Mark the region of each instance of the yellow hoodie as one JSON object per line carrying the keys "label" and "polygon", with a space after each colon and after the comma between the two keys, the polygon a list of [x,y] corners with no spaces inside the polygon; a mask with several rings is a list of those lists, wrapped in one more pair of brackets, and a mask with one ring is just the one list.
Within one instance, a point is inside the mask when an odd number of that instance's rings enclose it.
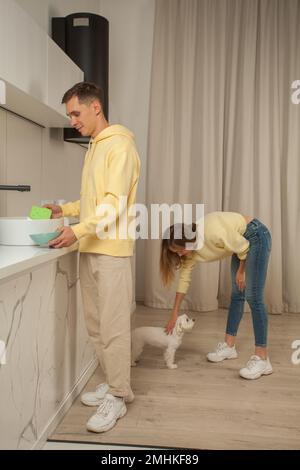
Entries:
{"label": "yellow hoodie", "polygon": [[[119,234],[119,225],[120,215],[125,223],[130,224],[128,216],[128,210],[135,202],[136,193],[140,170],[140,161],[134,141],[134,136],[128,129],[120,125],[110,125],[91,140],[85,158],[82,174],[80,200],[62,205],[63,216],[80,216],[80,223],[71,227],[79,241],[79,251],[84,252],[104,254],[114,256],[132,256],[134,240]],[[106,224],[107,214],[98,211],[105,208],[104,203],[115,207],[116,221]],[[108,230],[115,226],[116,239],[107,238]],[[122,196],[127,198],[127,205],[120,210],[119,203]]]}
{"label": "yellow hoodie", "polygon": [[[186,293],[190,284],[192,271],[197,262],[211,262],[222,259],[235,253],[240,260],[245,260],[249,249],[249,241],[243,236],[247,227],[247,223],[245,218],[241,214],[232,212],[212,212],[204,216],[204,238],[199,234],[200,249],[196,249],[183,258],[176,292]],[[195,222],[200,224],[200,221]]]}

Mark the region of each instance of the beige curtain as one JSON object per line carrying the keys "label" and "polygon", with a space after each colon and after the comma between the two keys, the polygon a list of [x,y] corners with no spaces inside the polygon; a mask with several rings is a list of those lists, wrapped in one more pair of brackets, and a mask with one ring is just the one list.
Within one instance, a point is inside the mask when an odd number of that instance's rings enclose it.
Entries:
{"label": "beige curtain", "polygon": [[[300,251],[298,247],[298,235],[300,231],[300,162],[300,106],[291,102],[291,83],[300,77],[300,0],[157,0],[154,39],[150,112],[147,184],[147,203],[201,203],[205,203],[205,212],[220,210],[234,211],[257,217],[269,226],[274,239],[266,289],[266,300],[271,313],[300,312],[300,290],[297,284],[300,277]],[[185,307],[201,311],[228,306],[230,294],[230,259],[220,263],[202,264],[195,267],[191,286],[185,301]],[[148,240],[146,244],[145,261],[145,305],[170,309],[173,303],[176,284],[169,290],[163,288],[159,278],[159,256],[160,242]]]}

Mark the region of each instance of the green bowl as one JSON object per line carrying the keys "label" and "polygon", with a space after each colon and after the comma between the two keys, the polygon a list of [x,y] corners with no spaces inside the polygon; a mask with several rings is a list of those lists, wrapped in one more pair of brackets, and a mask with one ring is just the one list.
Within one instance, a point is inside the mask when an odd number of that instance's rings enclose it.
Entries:
{"label": "green bowl", "polygon": [[35,234],[31,234],[29,235],[31,238],[35,243],[36,244],[40,246],[48,246],[48,242],[56,238],[60,235],[60,232],[56,231],[54,232],[45,233]]}

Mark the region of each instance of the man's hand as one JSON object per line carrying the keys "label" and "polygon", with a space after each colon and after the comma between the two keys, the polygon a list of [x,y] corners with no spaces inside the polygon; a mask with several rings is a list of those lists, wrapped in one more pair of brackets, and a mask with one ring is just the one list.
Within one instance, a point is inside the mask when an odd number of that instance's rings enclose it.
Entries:
{"label": "man's hand", "polygon": [[63,214],[61,206],[53,204],[48,204],[41,206],[50,209],[52,211],[51,218],[59,218],[63,217]]}
{"label": "man's hand", "polygon": [[167,334],[171,334],[173,330],[177,320],[177,316],[172,315],[172,316],[165,327],[165,331]]}
{"label": "man's hand", "polygon": [[236,274],[236,283],[239,290],[242,291],[244,290],[246,286],[245,277],[245,271],[242,271],[238,270]]}
{"label": "man's hand", "polygon": [[48,246],[54,248],[59,248],[68,247],[70,246],[77,241],[77,239],[73,231],[70,227],[66,226],[63,227],[58,230],[60,231],[60,235],[56,238],[52,240],[48,243]]}

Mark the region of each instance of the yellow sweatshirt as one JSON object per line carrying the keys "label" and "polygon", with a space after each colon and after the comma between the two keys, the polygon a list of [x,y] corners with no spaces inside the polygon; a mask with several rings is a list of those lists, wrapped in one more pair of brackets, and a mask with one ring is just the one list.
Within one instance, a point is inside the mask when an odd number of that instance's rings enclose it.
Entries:
{"label": "yellow sweatshirt", "polygon": [[[82,174],[80,200],[62,205],[63,215],[68,216],[80,217],[80,223],[71,227],[79,241],[79,251],[84,252],[104,254],[114,256],[132,256],[134,240],[119,234],[119,221],[123,218],[128,226],[131,220],[128,216],[128,211],[135,202],[136,193],[140,170],[140,161],[134,141],[134,136],[128,129],[120,125],[111,125],[106,128],[90,141],[89,148],[86,154]],[[109,204],[115,208],[116,220],[106,225],[107,216],[104,212],[100,215],[99,210],[105,208],[104,204]],[[108,239],[108,229],[115,227],[116,239]],[[120,208],[119,203],[122,196],[127,198],[127,207]]]}
{"label": "yellow sweatshirt", "polygon": [[[190,283],[192,270],[197,262],[210,262],[222,259],[235,253],[241,261],[245,259],[249,250],[249,241],[242,236],[245,233],[247,224],[245,218],[240,214],[232,212],[213,212],[204,216],[204,239],[198,236],[198,244],[203,243],[203,246],[198,249],[192,251],[189,255],[185,256],[180,269],[180,275],[178,285],[176,291],[182,293],[186,293]],[[200,228],[200,220],[196,223]]]}

